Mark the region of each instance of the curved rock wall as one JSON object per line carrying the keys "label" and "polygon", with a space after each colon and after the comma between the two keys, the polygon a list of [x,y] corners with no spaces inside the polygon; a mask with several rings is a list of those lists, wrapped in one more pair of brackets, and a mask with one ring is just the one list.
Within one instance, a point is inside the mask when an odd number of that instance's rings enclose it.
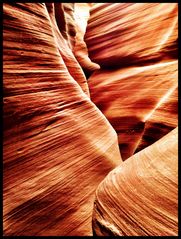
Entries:
{"label": "curved rock wall", "polygon": [[115,129],[118,135],[120,151],[124,162],[114,170],[102,181],[97,190],[93,214],[93,230],[95,236],[178,236],[178,136],[176,128],[178,124],[178,57],[177,53],[178,23],[178,3],[114,3],[93,4],[91,9],[85,39],[88,47],[90,58],[100,66],[100,70],[96,71],[88,80],[91,99],[103,113]]}
{"label": "curved rock wall", "polygon": [[124,160],[145,147],[155,142],[177,126],[177,102],[178,68],[177,44],[178,32],[178,4],[174,3],[102,3],[98,4],[94,4],[90,11],[90,16],[85,37],[89,52],[90,58],[95,62],[100,65],[100,70],[95,72],[88,80],[89,87],[92,101],[96,104],[110,122],[118,134],[120,150]]}
{"label": "curved rock wall", "polygon": [[93,226],[94,234],[100,236],[176,236],[178,235],[178,159],[178,129],[176,128],[168,134],[155,143],[134,155],[128,159],[122,164],[108,174],[108,175],[99,186],[96,192],[96,197],[93,216]]}
{"label": "curved rock wall", "polygon": [[95,3],[90,11],[90,16],[85,37],[91,59],[103,67],[110,68],[129,66],[143,64],[143,65],[164,59],[173,58],[177,57],[178,21],[178,4],[176,3],[118,3],[105,3],[97,4]]}
{"label": "curved rock wall", "polygon": [[92,235],[91,220],[95,189],[107,174],[110,171],[122,161],[120,155],[117,140],[117,135],[107,120],[90,100],[88,96],[88,89],[86,79],[81,68],[73,54],[66,39],[56,25],[53,4],[35,3],[3,3],[3,10],[3,71],[4,103],[3,107],[4,117],[3,159],[4,163],[3,180],[3,218],[4,236],[33,236]]}
{"label": "curved rock wall", "polygon": [[5,236],[53,236],[132,235],[178,235],[177,202],[177,153],[178,149],[177,134],[178,69],[177,44],[177,33],[178,15],[177,4],[171,3],[61,3],[3,3],[3,168],[3,227]]}

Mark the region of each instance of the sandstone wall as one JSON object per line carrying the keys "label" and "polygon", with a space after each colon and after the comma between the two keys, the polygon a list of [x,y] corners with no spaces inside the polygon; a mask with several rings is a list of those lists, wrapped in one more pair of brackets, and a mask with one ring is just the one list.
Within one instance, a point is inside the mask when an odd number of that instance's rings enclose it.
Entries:
{"label": "sandstone wall", "polygon": [[81,236],[102,235],[178,235],[177,198],[178,183],[177,178],[178,145],[177,136],[178,69],[177,40],[178,11],[177,4],[171,3],[51,3],[3,3],[3,232],[5,236]]}

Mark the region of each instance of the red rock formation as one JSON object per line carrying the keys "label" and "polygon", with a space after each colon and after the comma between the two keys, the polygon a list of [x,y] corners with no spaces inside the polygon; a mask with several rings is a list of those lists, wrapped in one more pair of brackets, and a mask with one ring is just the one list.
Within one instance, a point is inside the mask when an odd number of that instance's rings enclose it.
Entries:
{"label": "red rock formation", "polygon": [[103,236],[107,235],[112,236],[178,236],[178,166],[178,132],[177,128],[168,134],[155,143],[134,155],[128,159],[122,164],[108,174],[108,175],[99,186],[96,192],[96,198],[94,207],[93,222],[93,229],[95,234],[99,236]]}
{"label": "red rock formation", "polygon": [[69,47],[68,43],[57,26],[55,20],[53,4],[35,3],[3,3],[3,10],[4,17],[3,26],[3,56],[4,120],[3,157],[4,164],[3,181],[3,219],[4,235],[9,236],[40,236],[51,235],[55,236],[64,235],[92,235],[91,219],[95,189],[108,172],[121,162],[117,141],[117,135],[106,119],[89,99],[87,83],[81,68]]}
{"label": "red rock formation", "polygon": [[178,112],[178,90],[177,86],[176,88],[172,87],[168,92],[162,99],[162,102],[154,110],[146,122],[144,132],[144,134],[137,148],[137,152],[144,148],[148,146],[150,143],[154,142],[160,138],[163,136],[161,135],[166,135],[168,131],[173,129],[178,123],[178,116],[177,118]]}
{"label": "red rock formation", "polygon": [[148,63],[158,61],[166,58],[175,57],[174,52],[177,56],[177,41],[178,35],[177,31],[178,27],[178,3],[114,3],[116,4],[108,3],[102,3],[100,4],[96,4],[91,8],[89,21],[85,37],[91,59],[103,67],[119,67],[130,66],[140,64],[146,65]]}
{"label": "red rock formation", "polygon": [[177,105],[178,70],[177,51],[177,45],[178,5],[162,3],[119,3],[115,4],[107,3],[95,4],[91,10],[85,39],[88,46],[90,58],[100,65],[100,69],[91,76],[88,81],[92,101],[97,105],[118,133],[120,149],[123,160],[128,159],[110,173],[101,183],[97,190],[93,216],[93,226],[94,234],[100,236],[178,236],[178,230],[178,168],[178,152],[177,129]]}
{"label": "red rock formation", "polygon": [[[3,10],[3,117],[4,121],[3,140],[3,222],[4,236],[83,236],[92,235],[92,212],[93,214],[93,228],[95,235],[177,235],[177,130],[173,130],[177,125],[177,28],[177,4],[156,3],[117,3],[113,4],[109,3],[3,3]],[[98,186],[94,210],[95,191]],[[86,76],[92,74],[87,82]],[[122,158],[127,160],[122,163]]]}
{"label": "red rock formation", "polygon": [[74,13],[76,28],[76,34],[75,45],[73,49],[73,51],[75,55],[76,58],[84,70],[84,72],[86,72],[90,74],[94,71],[100,68],[99,65],[91,61],[88,55],[88,51],[87,46],[84,40],[84,36],[86,31],[87,23],[89,16],[89,12],[92,4],[88,3],[75,3]]}
{"label": "red rock formation", "polygon": [[[120,150],[124,160],[133,155],[136,150],[144,148],[157,140],[177,126],[177,96],[176,94],[172,96],[173,92],[177,93],[176,89],[178,84],[178,60],[166,62],[147,66],[131,67],[114,70],[107,70],[101,69],[93,74],[88,80],[89,84],[91,98],[94,102],[104,114],[118,133]],[[159,127],[155,124],[149,125],[149,122],[158,123]],[[166,107],[165,101],[171,106]],[[156,117],[157,111],[159,115]]]}
{"label": "red rock formation", "polygon": [[[174,103],[170,96],[177,87],[178,83],[177,39],[178,37],[178,7],[176,3],[117,3],[113,4],[109,3],[102,3],[96,4],[91,8],[89,21],[85,37],[91,59],[101,66],[100,70],[95,72],[88,81],[92,101],[96,104],[110,122],[118,134],[120,149],[123,159],[125,160],[136,152],[151,144],[165,135],[177,126],[177,96],[175,93]],[[169,107],[165,107],[166,100]],[[173,117],[173,121],[168,119]],[[156,116],[158,111],[159,117]]]}

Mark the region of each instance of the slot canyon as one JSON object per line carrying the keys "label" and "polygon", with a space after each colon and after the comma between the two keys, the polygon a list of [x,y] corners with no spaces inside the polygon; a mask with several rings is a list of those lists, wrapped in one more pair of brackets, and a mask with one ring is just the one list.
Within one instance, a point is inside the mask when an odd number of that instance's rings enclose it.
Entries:
{"label": "slot canyon", "polygon": [[24,3],[8,2],[3,4],[3,236],[178,236],[178,3]]}

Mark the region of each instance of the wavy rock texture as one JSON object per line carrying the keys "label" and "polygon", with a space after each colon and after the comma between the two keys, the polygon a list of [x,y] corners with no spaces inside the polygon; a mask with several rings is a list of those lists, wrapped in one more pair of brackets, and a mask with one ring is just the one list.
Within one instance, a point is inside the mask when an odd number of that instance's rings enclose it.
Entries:
{"label": "wavy rock texture", "polygon": [[91,98],[108,119],[118,134],[120,150],[124,160],[133,155],[136,150],[140,150],[154,142],[177,126],[177,103],[178,99],[177,95],[178,77],[178,60],[171,61],[147,66],[135,67],[130,67],[122,69],[112,70],[101,70],[93,74],[89,79],[89,85]]}
{"label": "wavy rock texture", "polygon": [[76,33],[75,45],[73,49],[73,51],[75,55],[76,58],[82,67],[85,73],[89,74],[89,75],[94,71],[99,69],[100,67],[99,65],[91,61],[91,60],[89,57],[87,46],[84,40],[84,36],[86,31],[87,23],[88,20],[90,15],[89,13],[92,5],[91,3],[75,3],[74,14],[74,16],[76,27],[77,32]]}
{"label": "wavy rock texture", "polygon": [[[3,116],[4,122],[3,147],[3,227],[5,236],[82,236],[101,235],[177,235],[177,129],[177,114],[178,88],[177,33],[178,15],[177,4],[157,3],[99,3],[3,3]],[[96,188],[97,191],[95,205],[93,209]]]}
{"label": "wavy rock texture", "polygon": [[96,198],[94,207],[93,222],[93,229],[95,234],[101,236],[105,235],[114,236],[178,236],[178,166],[178,132],[177,127],[168,134],[155,143],[134,155],[128,159],[122,164],[108,174],[108,175],[99,186],[96,192]]}
{"label": "wavy rock texture", "polygon": [[[31,3],[3,3],[4,20],[3,25],[3,52],[4,122],[3,157],[4,164],[3,183],[3,219],[4,235],[18,236],[22,235],[31,236],[92,235],[91,221],[95,188],[111,170],[121,162],[116,133],[106,119],[90,100],[88,87],[85,76],[71,50],[69,42],[58,27],[55,17],[55,11],[57,4]],[[63,17],[59,22],[66,22]]]}
{"label": "wavy rock texture", "polygon": [[103,67],[119,67],[141,64],[145,65],[147,63],[169,58],[177,56],[178,22],[178,4],[176,3],[119,3],[111,4],[113,3],[101,3],[99,4],[94,4],[90,12],[90,17],[85,37],[91,59]]}
{"label": "wavy rock texture", "polygon": [[177,126],[177,97],[178,75],[177,47],[178,29],[178,7],[176,3],[117,3],[113,4],[109,3],[103,3],[99,4],[94,4],[90,12],[90,16],[85,37],[91,59],[101,66],[100,70],[95,72],[88,80],[89,87],[92,101],[96,104],[110,122],[118,134],[120,150],[124,160],[131,156],[136,152],[155,142],[168,133]]}
{"label": "wavy rock texture", "polygon": [[97,188],[93,216],[93,227],[94,235],[103,236],[178,236],[178,230],[178,151],[177,128],[178,76],[177,43],[178,11],[178,4],[154,3],[122,3],[116,4],[103,3],[95,4],[91,9],[85,38],[91,59],[100,65],[100,70],[95,72],[88,80],[91,99],[103,113],[118,133],[120,150],[123,160],[128,159],[110,173]]}
{"label": "wavy rock texture", "polygon": [[69,46],[81,66],[86,73],[90,74],[91,72],[100,68],[99,65],[91,61],[88,55],[88,50],[85,42],[84,41],[84,36],[86,29],[87,23],[89,16],[89,12],[92,5],[91,3],[46,3],[47,8],[48,6],[50,16],[53,19],[54,27],[58,26],[58,32],[60,30],[64,38],[66,39]]}

